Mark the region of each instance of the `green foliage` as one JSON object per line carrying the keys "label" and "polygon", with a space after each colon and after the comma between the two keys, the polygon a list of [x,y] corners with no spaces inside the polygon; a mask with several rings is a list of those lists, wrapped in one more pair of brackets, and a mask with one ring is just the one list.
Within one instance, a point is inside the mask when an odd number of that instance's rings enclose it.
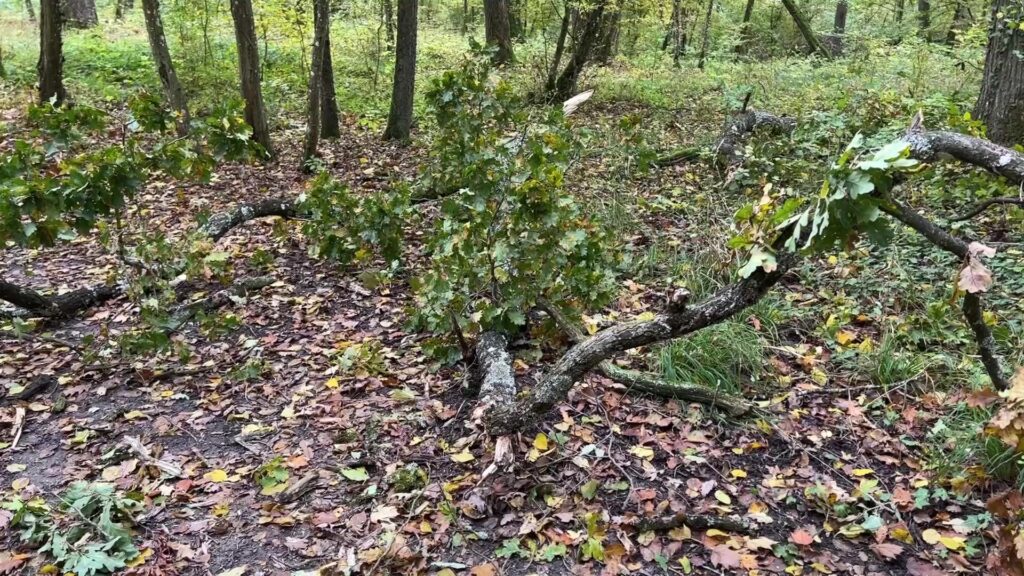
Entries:
{"label": "green foliage", "polygon": [[277,456],[263,464],[253,472],[253,478],[261,488],[261,494],[266,495],[272,495],[282,491],[287,487],[287,482],[289,478],[289,474],[288,470],[285,466],[283,457]]}
{"label": "green foliage", "polygon": [[583,306],[598,306],[607,302],[615,290],[611,239],[606,236],[599,222],[589,218],[565,188],[565,174],[576,152],[571,131],[560,110],[553,110],[539,118],[531,118],[508,84],[493,75],[488,58],[479,53],[435,82],[428,93],[439,128],[432,147],[432,166],[420,185],[428,189],[448,192],[441,203],[441,215],[428,242],[432,265],[415,284],[417,298],[416,325],[440,335],[459,331],[473,335],[483,330],[519,331],[526,323],[525,313],[541,298]]}
{"label": "green foliage", "polygon": [[310,184],[308,189],[301,198],[302,210],[311,215],[303,227],[304,234],[314,241],[310,248],[311,254],[338,260],[346,264],[353,263],[366,264],[378,253],[392,268],[397,268],[402,249],[402,228],[407,216],[411,214],[408,191],[401,187],[390,191],[375,192],[368,196],[360,196],[353,193],[344,185],[332,179],[328,173],[322,171]]}
{"label": "green foliage", "polygon": [[11,525],[20,530],[19,536],[23,542],[39,547],[38,551],[49,555],[63,572],[72,572],[81,576],[111,573],[126,566],[127,562],[138,556],[139,552],[132,542],[131,526],[134,515],[142,509],[141,502],[116,492],[112,484],[79,482],[72,483],[61,497],[60,511],[62,517],[56,517],[50,507],[39,498],[25,502],[17,498],[3,503],[3,508],[14,513]]}

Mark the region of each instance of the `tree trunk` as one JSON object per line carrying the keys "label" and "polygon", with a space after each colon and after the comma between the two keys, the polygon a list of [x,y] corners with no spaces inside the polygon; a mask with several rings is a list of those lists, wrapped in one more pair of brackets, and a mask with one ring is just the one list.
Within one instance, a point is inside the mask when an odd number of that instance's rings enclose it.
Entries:
{"label": "tree trunk", "polygon": [[321,100],[323,92],[324,60],[324,51],[327,46],[327,37],[329,33],[329,9],[328,0],[314,0],[314,37],[312,49],[312,58],[308,88],[308,98],[305,134],[302,161],[302,168],[307,171],[310,167],[310,161],[315,157],[320,135]]}
{"label": "tree trunk", "polygon": [[396,60],[392,96],[387,127],[384,134],[384,139],[408,140],[411,131],[415,82],[417,36],[418,0],[398,0]]}
{"label": "tree trunk", "polygon": [[749,25],[755,5],[755,0],[747,0],[739,33],[739,41],[736,47],[736,52],[742,54],[746,52],[748,42],[750,41],[750,37]]}
{"label": "tree trunk", "polygon": [[902,23],[904,18],[905,8],[905,0],[897,0],[896,4],[895,13],[895,18],[897,23]]}
{"label": "tree trunk", "polygon": [[463,0],[463,4],[461,18],[461,32],[464,37],[468,33],[469,11],[469,4],[468,0]]}
{"label": "tree trunk", "polygon": [[253,131],[253,140],[263,147],[268,158],[275,156],[270,136],[268,121],[260,84],[261,77],[257,41],[251,0],[229,0],[234,25],[239,64],[241,90],[245,103],[245,118]]}
{"label": "tree trunk", "polygon": [[824,46],[810,27],[805,17],[793,0],[781,0],[784,6],[791,16],[812,52],[816,52],[829,59],[833,55]]}
{"label": "tree trunk", "polygon": [[115,0],[115,20],[119,21],[123,20],[124,12],[124,0]]}
{"label": "tree trunk", "polygon": [[526,15],[528,4],[525,0],[505,0],[508,6],[508,15],[510,36],[521,40],[525,37],[527,24]]}
{"label": "tree trunk", "polygon": [[61,105],[67,97],[63,82],[62,30],[61,32],[62,13],[60,0],[40,0],[40,54],[38,62],[39,94],[39,100],[44,103],[52,101],[56,107]]}
{"label": "tree trunk", "polygon": [[988,139],[1007,146],[1024,143],[1024,57],[1024,32],[1019,28],[1010,28],[1007,24],[1008,18],[1003,17],[1003,13],[1009,13],[1015,4],[1015,0],[994,0],[992,5],[988,47],[986,55],[981,91],[975,109],[975,116],[986,123]]}
{"label": "tree trunk", "polygon": [[389,51],[394,47],[395,37],[395,25],[392,2],[391,0],[382,0],[382,9],[385,27],[386,41],[386,46]]}
{"label": "tree trunk", "polygon": [[931,6],[930,0],[918,0],[917,2],[919,33],[921,37],[927,40],[930,40],[930,36],[929,31],[931,24],[930,16]]}
{"label": "tree trunk", "polygon": [[142,0],[146,28],[152,56],[168,102],[177,114],[177,133],[182,136],[188,133],[190,118],[186,97],[176,74],[167,44],[160,12],[159,0]]}
{"label": "tree trunk", "polygon": [[702,42],[698,60],[698,69],[704,69],[709,39],[710,22],[715,0],[708,0],[708,5],[702,35]]}
{"label": "tree trunk", "polygon": [[497,48],[494,58],[494,63],[499,65],[512,62],[514,58],[511,35],[509,16],[509,0],[484,0],[484,19],[486,43]]}
{"label": "tree trunk", "polygon": [[591,55],[592,51],[600,32],[606,2],[602,2],[580,17],[584,18],[583,31],[577,42],[576,46],[568,63],[556,81],[553,90],[550,95],[554,100],[563,101],[571,97],[576,87],[576,83]]}
{"label": "tree trunk", "polygon": [[31,22],[36,22],[36,16],[34,8],[31,0],[25,0],[25,6],[30,23]]}
{"label": "tree trunk", "polygon": [[552,92],[555,86],[563,55],[570,25],[572,10],[567,0],[564,5],[564,11],[553,57],[549,70],[545,88],[547,92]]}
{"label": "tree trunk", "polygon": [[834,25],[833,32],[837,35],[844,35],[846,30],[847,17],[848,13],[848,0],[838,0],[836,4],[834,19]]}
{"label": "tree trunk", "polygon": [[958,0],[955,5],[953,18],[947,33],[946,43],[951,45],[955,44],[958,36],[962,34],[964,30],[970,27],[970,14],[966,4],[962,0]]}
{"label": "tree trunk", "polygon": [[608,64],[616,53],[618,42],[622,12],[622,8],[616,8],[614,12],[605,14],[602,32],[597,46],[595,50],[594,60],[602,64]]}
{"label": "tree trunk", "polygon": [[98,17],[95,2],[95,0],[62,0],[65,15],[64,24],[69,27],[78,28],[89,28],[98,25]]}
{"label": "tree trunk", "polygon": [[320,115],[321,124],[320,129],[320,137],[326,139],[340,137],[340,116],[336,96],[336,90],[334,77],[330,38],[330,26],[328,21],[327,35],[324,40],[325,45],[324,50]]}

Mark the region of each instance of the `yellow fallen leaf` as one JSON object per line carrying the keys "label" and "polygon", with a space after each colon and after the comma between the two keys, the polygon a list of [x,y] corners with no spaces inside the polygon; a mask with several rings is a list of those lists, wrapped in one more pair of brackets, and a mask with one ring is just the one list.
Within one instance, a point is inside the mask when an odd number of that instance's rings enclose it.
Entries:
{"label": "yellow fallen leaf", "polygon": [[151,548],[144,549],[130,561],[126,562],[126,566],[131,568],[139,566],[145,563],[146,560],[152,556],[154,552]]}
{"label": "yellow fallen leaf", "polygon": [[291,419],[295,418],[296,413],[295,412],[294,404],[290,404],[281,411],[280,416],[286,419]]}
{"label": "yellow fallen leaf", "polygon": [[741,469],[734,469],[729,473],[735,478],[746,478],[748,475],[746,471]]}
{"label": "yellow fallen leaf", "polygon": [[721,490],[716,490],[714,495],[717,500],[723,504],[727,505],[731,504],[731,498],[728,494]]}
{"label": "yellow fallen leaf", "polygon": [[219,483],[228,481],[228,475],[226,471],[222,469],[216,469],[204,474],[204,478],[209,481],[215,483]]}
{"label": "yellow fallen leaf", "polygon": [[466,449],[462,449],[464,451],[451,455],[451,460],[457,463],[467,463],[474,460],[475,456]]}
{"label": "yellow fallen leaf", "polygon": [[214,505],[211,511],[214,517],[224,517],[228,515],[230,511],[229,504],[222,502]]}
{"label": "yellow fallen leaf", "polygon": [[841,345],[845,346],[849,344],[855,340],[857,336],[853,332],[842,330],[837,332],[835,338],[837,342]]}
{"label": "yellow fallen leaf", "polygon": [[339,381],[337,377],[332,377],[325,382],[325,386],[329,389],[337,389],[339,386]]}
{"label": "yellow fallen leaf", "polygon": [[641,445],[637,445],[630,448],[630,453],[631,453],[643,459],[649,460],[653,460],[654,453],[653,449]]}
{"label": "yellow fallen leaf", "polygon": [[867,468],[860,469],[854,469],[852,474],[859,477],[874,474],[874,470]]}
{"label": "yellow fallen leaf", "polygon": [[539,451],[546,451],[548,448],[548,437],[544,433],[540,432],[534,437],[533,446]]}
{"label": "yellow fallen leaf", "polygon": [[941,538],[941,534],[937,530],[933,529],[925,529],[921,535],[925,542],[931,545],[937,544]]}

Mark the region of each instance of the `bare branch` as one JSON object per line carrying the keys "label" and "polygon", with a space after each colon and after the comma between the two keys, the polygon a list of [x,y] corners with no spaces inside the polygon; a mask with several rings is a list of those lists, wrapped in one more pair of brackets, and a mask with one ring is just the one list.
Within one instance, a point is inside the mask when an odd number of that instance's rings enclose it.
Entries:
{"label": "bare branch", "polygon": [[984,200],[975,204],[972,208],[962,215],[951,217],[950,220],[954,222],[968,220],[980,214],[992,206],[999,205],[1015,205],[1024,207],[1024,198],[1016,197],[998,197]]}

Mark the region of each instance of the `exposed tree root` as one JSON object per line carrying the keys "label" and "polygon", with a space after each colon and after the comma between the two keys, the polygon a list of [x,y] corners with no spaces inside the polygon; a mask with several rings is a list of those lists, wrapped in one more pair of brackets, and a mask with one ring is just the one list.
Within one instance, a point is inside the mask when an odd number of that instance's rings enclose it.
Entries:
{"label": "exposed tree root", "polygon": [[739,519],[702,515],[691,515],[683,513],[679,513],[663,517],[641,519],[636,526],[639,531],[659,531],[670,530],[686,526],[693,530],[702,530],[717,529],[729,532],[745,534],[750,534],[753,530],[751,524]]}
{"label": "exposed tree root", "polygon": [[[672,383],[653,375],[620,367],[609,361],[604,361],[597,365],[597,370],[606,377],[625,386],[631,391],[637,391],[654,395],[695,402],[719,408],[733,416],[741,416],[750,412],[752,407],[746,400],[729,395],[707,387],[693,384]],[[585,340],[584,332],[568,318],[555,306],[549,302],[542,302],[542,308],[569,337],[573,343],[577,344]]]}
{"label": "exposed tree root", "polygon": [[[763,130],[770,133],[785,134],[793,131],[797,125],[794,118],[780,117],[770,113],[756,110],[749,110],[732,117],[723,129],[722,133],[711,148],[719,163],[724,167],[730,168],[742,162],[743,157],[742,144],[748,134]],[[660,157],[653,163],[657,166],[664,167],[694,160],[700,156],[702,150],[696,146],[677,150]]]}

